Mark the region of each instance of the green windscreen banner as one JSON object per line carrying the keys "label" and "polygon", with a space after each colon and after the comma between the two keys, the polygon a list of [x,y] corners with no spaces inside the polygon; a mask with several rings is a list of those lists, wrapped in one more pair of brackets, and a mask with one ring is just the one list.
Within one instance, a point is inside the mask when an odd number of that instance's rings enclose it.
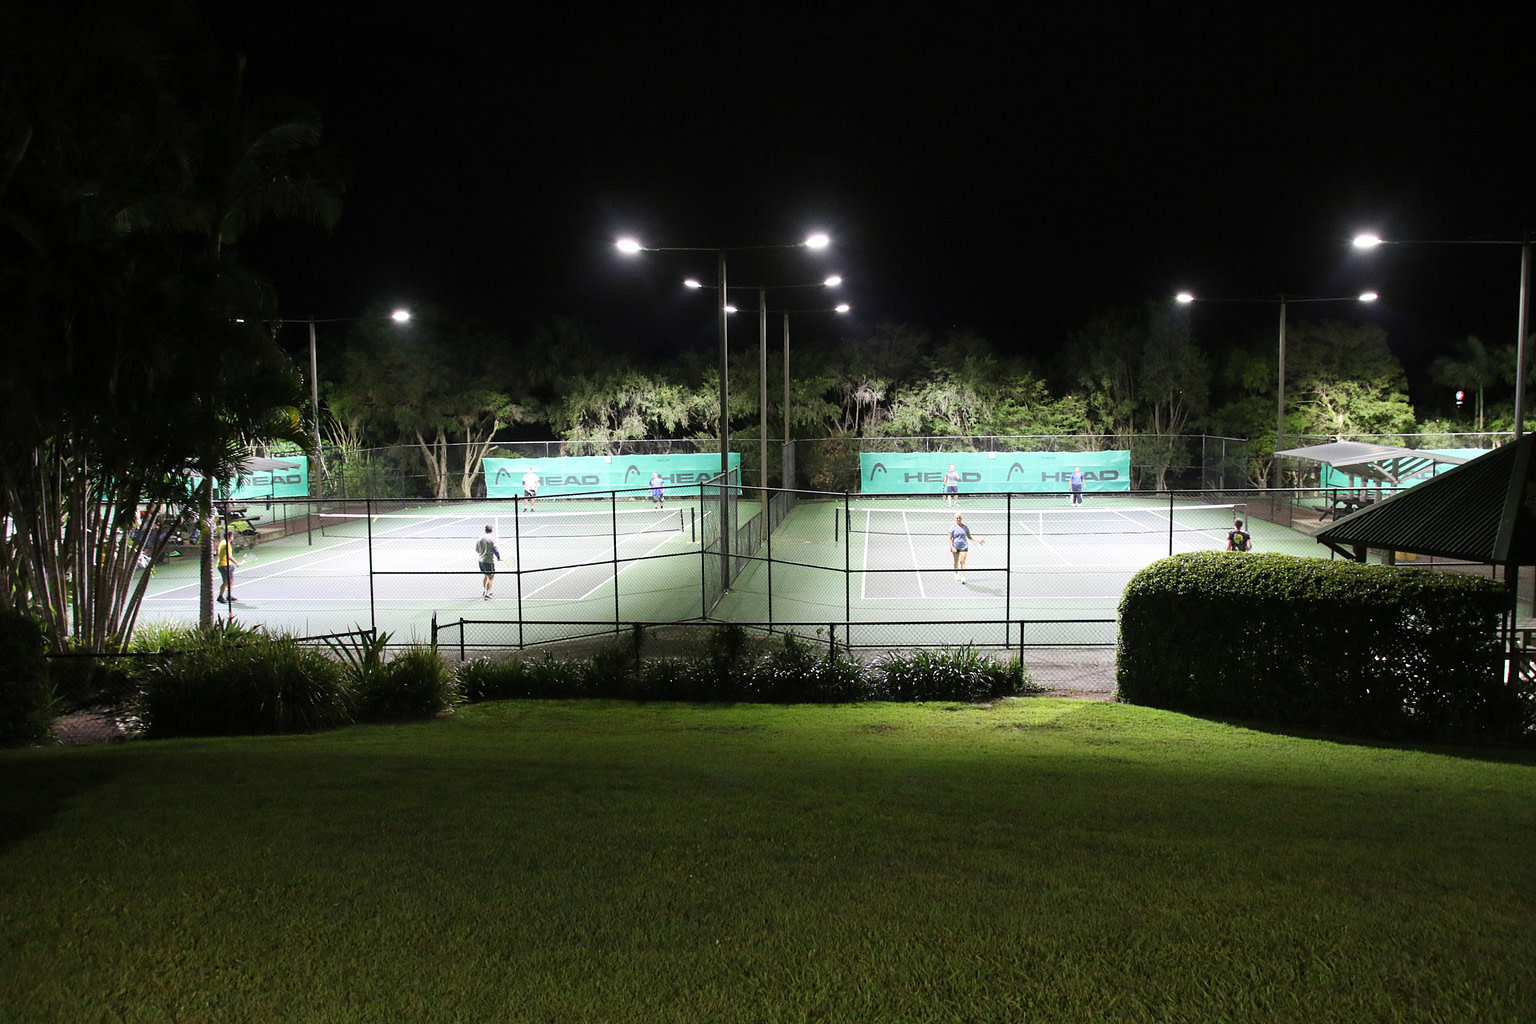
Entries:
{"label": "green windscreen banner", "polygon": [[[232,489],[226,491],[223,482],[215,482],[217,500],[239,500],[248,501],[269,498],[284,498],[307,497],[309,493],[308,466],[307,455],[285,455],[278,461],[295,464],[291,467],[254,471],[237,478]],[[194,482],[201,479],[193,476]]]}
{"label": "green windscreen banner", "polygon": [[[659,473],[667,487],[695,487],[720,474],[721,467],[719,454],[673,454],[669,455],[579,456],[537,459],[485,458],[484,465],[487,497],[521,497],[524,492],[524,475],[531,471],[537,477],[539,495],[558,495],[597,491],[637,490],[649,487],[653,472]],[[729,455],[731,469],[739,471],[741,458],[739,452]]]}
{"label": "green windscreen banner", "polygon": [[1065,452],[862,453],[860,457],[861,490],[865,493],[943,493],[946,473],[952,464],[958,474],[960,493],[1067,492],[1074,469],[1082,470],[1084,491],[1128,491],[1130,487],[1130,451],[1115,451]]}

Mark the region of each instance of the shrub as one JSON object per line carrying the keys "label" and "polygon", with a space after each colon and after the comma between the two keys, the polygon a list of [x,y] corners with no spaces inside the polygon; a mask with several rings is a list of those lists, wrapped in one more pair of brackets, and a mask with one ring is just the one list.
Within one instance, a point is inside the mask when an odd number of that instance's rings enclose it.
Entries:
{"label": "shrub", "polygon": [[780,643],[772,647],[754,667],[752,699],[780,703],[832,703],[853,702],[866,699],[871,686],[866,669],[856,660],[824,653],[794,634],[785,634]]}
{"label": "shrub", "polygon": [[44,652],[44,634],[40,626],[24,613],[11,609],[0,610],[0,746],[14,746],[40,741],[49,735],[56,708],[56,698]]}
{"label": "shrub", "polygon": [[413,646],[385,662],[380,670],[369,673],[355,681],[353,693],[356,717],[360,721],[396,721],[430,717],[450,709],[460,701],[460,694],[453,676],[443,663],[435,649],[429,646]]}
{"label": "shrub", "polygon": [[758,643],[739,625],[722,625],[711,632],[698,657],[640,659],[641,633],[579,662],[562,662],[547,654],[539,661],[481,659],[459,666],[456,681],[467,701],[518,698],[603,697],[642,700],[703,701],[744,701],[774,703],[837,703],[867,700],[951,700],[976,702],[1037,691],[1019,657],[1001,663],[968,648],[890,657],[874,669],[789,633],[773,644]]}
{"label": "shrub", "polygon": [[1487,577],[1287,556],[1201,552],[1161,560],[1132,577],[1121,603],[1117,675],[1121,700],[1198,714],[1255,719],[1279,725],[1378,736],[1478,742],[1519,738],[1536,722],[1536,695],[1504,684],[1499,624],[1512,599],[1505,584]]}
{"label": "shrub", "polygon": [[465,700],[472,702],[507,699],[552,699],[582,696],[578,666],[559,661],[547,653],[538,659],[526,660],[517,658],[479,659],[461,664],[455,674],[457,688]]}
{"label": "shrub", "polygon": [[871,696],[875,699],[894,701],[959,701],[973,703],[1035,691],[1030,676],[1018,656],[1001,663],[968,647],[964,648],[893,653],[881,659],[876,668],[877,679]]}
{"label": "shrub", "polygon": [[339,726],[352,719],[352,701],[340,666],[318,649],[301,646],[291,637],[254,633],[210,642],[201,647],[170,656],[147,669],[136,707],[148,737],[227,735],[304,732]]}

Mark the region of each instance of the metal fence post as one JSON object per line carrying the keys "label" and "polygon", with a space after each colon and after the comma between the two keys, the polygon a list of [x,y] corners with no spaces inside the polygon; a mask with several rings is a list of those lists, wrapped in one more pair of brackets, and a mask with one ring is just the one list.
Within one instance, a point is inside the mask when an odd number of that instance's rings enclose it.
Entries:
{"label": "metal fence post", "polygon": [[851,522],[851,515],[848,492],[844,492],[842,513],[845,518],[845,526],[849,528],[844,530],[843,544],[845,555],[845,622],[851,620],[851,540],[850,536]]}
{"label": "metal fence post", "polygon": [[614,607],[615,617],[614,622],[615,634],[619,633],[620,629],[621,607],[619,589],[618,523],[617,516],[618,491],[610,491],[610,500],[613,559]]}
{"label": "metal fence post", "polygon": [[373,498],[369,498],[365,501],[368,559],[368,576],[370,617],[371,627],[376,631],[378,627],[376,608],[374,576],[372,527],[373,516],[372,511]]}
{"label": "metal fence post", "polygon": [[1005,511],[1006,523],[1005,546],[1005,621],[1011,617],[1011,543],[1013,522],[1011,513],[1012,497],[1012,491],[1005,495]]}
{"label": "metal fence post", "polygon": [[514,493],[513,502],[514,536],[514,571],[518,628],[518,638],[519,648],[523,647],[524,635],[524,618],[522,578],[523,574],[520,541],[521,537],[520,520],[520,500]]}

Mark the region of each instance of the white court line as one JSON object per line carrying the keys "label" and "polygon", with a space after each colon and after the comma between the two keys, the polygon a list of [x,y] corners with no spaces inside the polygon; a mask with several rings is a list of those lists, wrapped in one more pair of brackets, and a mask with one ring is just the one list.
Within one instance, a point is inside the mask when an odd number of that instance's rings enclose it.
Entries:
{"label": "white court line", "polygon": [[[909,547],[918,584],[920,598],[926,598],[926,592],[922,580],[922,569],[918,559],[913,536],[910,529],[906,530]],[[906,512],[903,511],[904,526],[906,526]]]}
{"label": "white court line", "polygon": [[[871,574],[871,538],[874,534],[872,528],[872,510],[865,510],[866,520],[864,535],[865,536],[860,598],[867,601],[878,600],[911,600],[911,596],[871,598],[868,592],[868,585]],[[902,510],[904,532],[908,541],[909,552],[918,586],[919,598],[926,599],[927,594],[922,577],[924,572],[936,572],[941,570],[935,569],[924,569],[919,560],[915,545],[915,541],[906,510]]]}
{"label": "white court line", "polygon": [[[606,545],[598,555],[569,567],[564,571],[541,586],[523,594],[524,598],[532,598],[544,590],[564,580],[572,574],[581,569],[603,561],[612,561],[613,555],[617,553],[617,548],[613,545]],[[598,588],[593,588],[581,597],[575,598],[556,598],[547,600],[570,601],[577,601],[585,599]],[[672,534],[664,536],[664,541],[671,539]],[[644,536],[644,534],[637,534],[632,536]]]}
{"label": "white court line", "polygon": [[[1025,525],[1022,539],[1032,539],[1036,541],[1047,551],[1056,557],[1063,565],[1074,566],[1078,564],[1066,555],[1055,546],[1046,540],[1042,520],[1041,533],[1031,533]],[[1014,534],[1012,530],[1012,523],[1008,523],[1010,539]]]}
{"label": "white court line", "polygon": [[866,510],[866,521],[864,534],[865,538],[864,544],[863,561],[861,576],[861,600],[868,600],[867,592],[870,572],[870,553],[872,530],[869,528],[871,524],[871,513]]}
{"label": "white court line", "polygon": [[[578,601],[585,600],[591,597],[599,590],[606,586],[610,580],[616,580],[621,574],[634,566],[638,562],[630,561],[629,563],[610,576],[578,598],[574,599]],[[645,551],[643,555],[630,557],[642,558],[654,553],[656,549],[673,539],[674,534],[663,534],[660,540]],[[637,537],[643,537],[645,534],[638,534]]]}

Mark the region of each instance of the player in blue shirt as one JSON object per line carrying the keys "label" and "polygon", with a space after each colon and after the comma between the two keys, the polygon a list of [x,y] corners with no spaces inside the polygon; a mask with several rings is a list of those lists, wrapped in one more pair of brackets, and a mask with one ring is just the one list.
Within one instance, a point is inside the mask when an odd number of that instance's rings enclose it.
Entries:
{"label": "player in blue shirt", "polygon": [[971,532],[970,528],[963,523],[961,513],[955,513],[954,524],[948,532],[949,543],[953,557],[955,578],[963,584],[966,582],[965,572],[966,558],[970,540],[975,539],[978,543],[985,544],[984,540]]}

